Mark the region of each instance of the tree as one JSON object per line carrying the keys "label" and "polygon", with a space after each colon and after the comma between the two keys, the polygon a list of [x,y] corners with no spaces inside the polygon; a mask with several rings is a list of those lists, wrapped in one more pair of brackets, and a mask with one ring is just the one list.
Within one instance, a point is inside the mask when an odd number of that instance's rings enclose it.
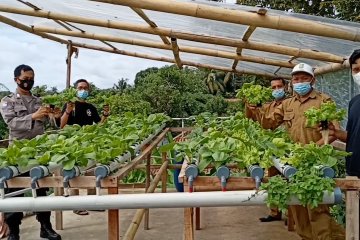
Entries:
{"label": "tree", "polygon": [[237,0],[238,4],[248,5],[252,6],[263,7],[280,10],[289,11],[306,14],[314,15],[351,21],[360,21],[360,1],[356,0],[303,0],[299,1],[287,0]]}
{"label": "tree", "polygon": [[129,79],[126,79],[122,78],[117,81],[119,82],[113,85],[113,90],[117,91],[115,92],[119,92],[121,93],[126,89],[132,86],[129,84],[128,83]]}
{"label": "tree", "polygon": [[200,70],[194,70],[189,68],[179,69],[174,65],[156,69],[144,70],[135,87],[135,91],[140,99],[150,103],[153,112],[162,112],[167,114],[172,117],[186,117],[199,114],[203,112],[212,112],[220,114],[225,113],[226,111],[227,104],[222,97],[215,97],[209,94],[203,80],[206,75],[204,71]]}

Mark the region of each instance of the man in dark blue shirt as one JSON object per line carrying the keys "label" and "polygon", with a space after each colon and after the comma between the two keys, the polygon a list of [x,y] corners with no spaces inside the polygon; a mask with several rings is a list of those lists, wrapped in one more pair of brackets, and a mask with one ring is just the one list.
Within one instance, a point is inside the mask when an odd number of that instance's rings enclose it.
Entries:
{"label": "man in dark blue shirt", "polygon": [[[360,177],[360,94],[351,99],[349,104],[348,111],[348,120],[347,124],[346,131],[339,129],[335,129],[334,126],[331,126],[329,135],[335,136],[338,139],[346,143],[346,151],[352,153],[352,155],[346,158],[346,171],[347,175]],[[349,61],[352,73],[352,76],[356,85],[360,87],[360,49],[354,51],[352,55],[350,56]]]}

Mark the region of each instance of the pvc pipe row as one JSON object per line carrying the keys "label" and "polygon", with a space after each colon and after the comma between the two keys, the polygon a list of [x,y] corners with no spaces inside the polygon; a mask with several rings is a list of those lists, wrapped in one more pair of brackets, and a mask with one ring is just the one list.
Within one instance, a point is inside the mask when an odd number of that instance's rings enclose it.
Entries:
{"label": "pvc pipe row", "polygon": [[[100,210],[105,209],[121,209],[174,208],[201,207],[249,206],[256,205],[264,205],[268,194],[264,191],[259,192],[252,190],[253,191],[207,192],[183,193],[163,193],[141,194],[125,194],[97,196],[96,195],[63,197],[61,196],[30,198],[32,197],[14,198],[0,200],[0,212],[36,211],[34,212],[42,211],[88,209]],[[342,195],[339,188],[335,188],[333,192],[324,192],[323,201],[319,204],[339,204],[342,200]],[[300,203],[296,197],[292,197],[288,204],[291,205],[299,205]]]}

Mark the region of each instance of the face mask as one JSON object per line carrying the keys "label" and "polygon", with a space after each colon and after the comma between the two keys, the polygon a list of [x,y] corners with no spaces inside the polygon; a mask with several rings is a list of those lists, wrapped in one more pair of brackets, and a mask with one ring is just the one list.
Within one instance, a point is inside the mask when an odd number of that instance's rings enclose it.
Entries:
{"label": "face mask", "polygon": [[304,96],[305,95],[311,91],[312,87],[310,83],[311,82],[305,82],[303,83],[299,83],[293,84],[293,88],[295,92],[299,94],[300,96]]}
{"label": "face mask", "polygon": [[24,90],[29,91],[30,91],[34,84],[34,80],[32,80],[28,79],[30,80],[19,80],[20,83],[16,82],[19,87]]}
{"label": "face mask", "polygon": [[285,95],[285,93],[284,89],[277,89],[272,91],[272,96],[277,100],[278,100],[284,97]]}
{"label": "face mask", "polygon": [[360,73],[359,73],[352,75],[355,83],[359,86],[360,86]]}
{"label": "face mask", "polygon": [[83,100],[84,100],[89,96],[89,92],[85,90],[78,90],[77,93],[77,97]]}

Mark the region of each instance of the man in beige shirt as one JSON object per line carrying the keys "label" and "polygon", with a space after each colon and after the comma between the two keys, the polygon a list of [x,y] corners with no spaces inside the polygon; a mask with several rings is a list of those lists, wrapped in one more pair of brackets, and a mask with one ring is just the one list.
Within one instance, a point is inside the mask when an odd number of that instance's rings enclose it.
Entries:
{"label": "man in beige shirt", "polygon": [[[307,144],[313,141],[319,145],[325,144],[321,134],[316,127],[311,128],[306,126],[306,119],[304,112],[312,107],[319,108],[321,104],[332,100],[329,96],[318,91],[312,88],[315,82],[314,73],[312,67],[304,63],[300,63],[294,67],[292,74],[292,78],[291,82],[293,86],[294,96],[284,100],[279,106],[277,106],[272,114],[261,114],[260,122],[263,127],[269,129],[273,129],[283,124],[287,130],[292,140],[298,143]],[[328,205],[321,205],[316,208],[304,207],[300,205],[294,205],[290,207],[294,216],[297,234],[305,240],[312,240],[345,239],[344,235],[344,231],[334,220],[330,214]],[[255,114],[260,109],[255,109]],[[329,139],[330,143],[333,140]]]}
{"label": "man in beige shirt", "polygon": [[[261,124],[262,119],[266,119],[262,116],[264,115],[269,116],[274,113],[275,109],[282,103],[282,101],[286,99],[285,89],[287,85],[286,79],[279,78],[275,78],[270,81],[273,96],[274,100],[270,102],[265,104],[257,111],[252,111],[256,108],[247,104],[246,103],[245,110],[246,117],[258,122]],[[260,222],[268,222],[277,221],[281,220],[281,213],[277,207],[271,207],[270,212],[268,216],[259,218]],[[278,170],[274,167],[268,168],[268,178],[279,174]]]}

